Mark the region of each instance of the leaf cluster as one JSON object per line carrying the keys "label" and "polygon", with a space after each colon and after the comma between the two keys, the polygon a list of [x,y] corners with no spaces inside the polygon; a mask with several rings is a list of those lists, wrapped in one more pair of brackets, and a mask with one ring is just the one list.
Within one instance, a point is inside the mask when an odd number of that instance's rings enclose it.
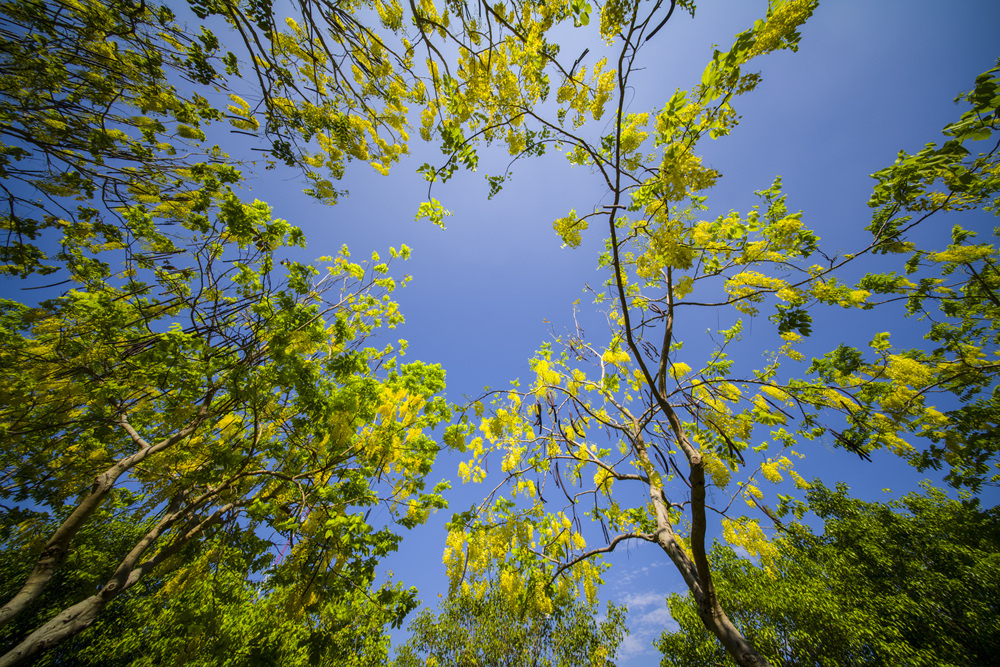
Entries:
{"label": "leaf cluster", "polygon": [[[990,665],[997,650],[996,594],[1000,587],[996,566],[1000,545],[996,509],[983,510],[976,501],[951,499],[931,486],[888,503],[864,502],[850,497],[842,484],[834,491],[815,481],[808,494],[808,506],[825,524],[821,535],[802,528],[780,539],[780,554],[767,571],[744,559],[728,546],[716,545],[711,554],[716,583],[731,616],[748,638],[776,665]],[[736,664],[701,626],[692,597],[673,594],[667,601],[680,628],[663,633],[658,643],[664,665]]]}

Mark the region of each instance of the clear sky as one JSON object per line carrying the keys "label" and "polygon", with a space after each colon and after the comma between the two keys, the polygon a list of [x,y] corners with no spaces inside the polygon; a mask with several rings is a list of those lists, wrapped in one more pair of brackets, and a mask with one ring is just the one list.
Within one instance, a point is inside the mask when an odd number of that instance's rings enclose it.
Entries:
{"label": "clear sky", "polygon": [[[603,279],[595,270],[603,233],[593,228],[580,249],[564,249],[550,224],[573,208],[590,212],[607,194],[598,180],[556,154],[515,162],[512,182],[491,202],[483,175],[497,173],[510,158],[503,152],[482,152],[479,173],[461,173],[432,193],[454,212],[444,231],[412,218],[428,189],[413,172],[424,161],[442,162],[433,147],[415,144],[411,155],[386,178],[355,164],[344,183],[352,195],[336,208],[325,208],[296,195],[301,185],[295,175],[254,182],[252,194],[274,205],[275,213],[306,229],[309,258],[332,253],[346,242],[357,255],[405,243],[413,249],[412,260],[398,267],[416,278],[397,296],[408,322],[397,333],[410,341],[410,357],[442,364],[448,373],[448,397],[457,402],[477,395],[485,385],[503,388],[513,378],[529,378],[528,360],[542,342],[573,324],[571,303],[582,296],[583,285]],[[776,174],[782,175],[791,210],[805,210],[804,221],[819,233],[827,250],[848,251],[865,240],[872,172],[891,164],[900,148],[913,152],[940,137],[940,129],[960,114],[952,100],[1000,57],[1000,2],[964,0],[946,3],[917,0],[840,0],[824,2],[804,29],[799,53],[783,52],[759,61],[764,83],[735,107],[744,119],[731,136],[700,146],[707,163],[725,175],[710,194],[711,216],[733,209],[745,210],[754,203],[752,191],[768,187]],[[715,43],[724,49],[767,8],[763,0],[721,0],[700,5],[694,20],[679,11],[643,53],[629,110],[644,111],[660,108],[677,87],[688,88],[697,81]],[[634,666],[659,663],[650,643],[669,620],[663,596],[682,587],[680,578],[658,548],[643,544],[614,555],[603,596],[630,605],[630,632],[620,664]],[[889,455],[876,455],[870,464],[821,443],[811,443],[799,468],[806,478],[820,474],[827,484],[846,480],[856,495],[884,499],[883,487],[897,494],[912,490],[923,476]],[[420,589],[422,599],[431,605],[447,586],[441,556],[449,509],[406,536],[400,552],[385,564],[399,579]],[[814,343],[817,356],[861,329],[913,336],[913,322],[901,327],[897,310],[858,313],[832,312],[816,319]],[[453,482],[452,509],[461,510],[481,499],[485,487]],[[442,455],[429,482],[456,478],[457,457]],[[746,332],[750,355],[773,343],[773,331]],[[699,321],[687,328],[690,346],[708,325]],[[565,52],[588,45],[578,34],[569,34]],[[993,218],[966,218],[965,225],[986,230]],[[938,219],[934,232],[948,231],[950,223]],[[996,504],[995,490],[986,490],[985,502]]]}
{"label": "clear sky", "polygon": [[[444,162],[435,148],[419,142],[415,132],[411,155],[384,177],[362,164],[351,165],[342,184],[352,194],[339,205],[328,208],[303,196],[300,175],[278,169],[249,182],[245,194],[271,203],[276,215],[304,228],[309,243],[305,259],[334,254],[345,242],[357,258],[404,243],[412,248],[412,259],[393,268],[414,275],[413,283],[396,295],[407,320],[392,336],[409,340],[408,358],[441,364],[447,370],[447,397],[456,403],[480,395],[484,386],[504,388],[513,378],[529,379],[528,361],[540,344],[572,326],[572,303],[579,298],[586,307],[585,285],[603,281],[596,268],[604,232],[595,224],[579,249],[562,248],[551,222],[573,210],[590,212],[607,194],[600,181],[555,153],[514,163],[511,183],[490,202],[484,174],[498,174],[510,160],[505,150],[482,150],[478,173],[460,173],[431,193],[453,212],[445,230],[413,220],[418,204],[428,198],[427,185],[414,171],[425,161]],[[754,205],[753,191],[766,188],[781,174],[791,210],[804,210],[804,221],[819,233],[827,250],[848,252],[866,240],[872,173],[891,164],[900,148],[912,152],[941,137],[940,130],[961,112],[951,101],[1000,58],[1000,3],[995,0],[826,0],[805,27],[799,53],[783,52],[759,61],[764,83],[735,106],[744,119],[729,137],[699,145],[706,163],[724,174],[709,194],[710,216]],[[628,106],[632,112],[659,110],[677,87],[688,89],[696,82],[716,43],[722,50],[766,11],[766,0],[705,0],[694,20],[680,10],[643,51]],[[619,663],[631,667],[658,664],[659,657],[650,643],[670,621],[663,598],[684,586],[663,552],[645,543],[615,552],[602,596],[629,605],[629,635]],[[397,579],[419,588],[422,601],[432,605],[448,585],[441,560],[447,519],[481,499],[488,485],[462,485],[457,479],[458,456],[442,454],[428,483],[452,479],[451,507],[407,534],[398,553],[384,563]],[[892,456],[877,453],[870,464],[818,441],[803,448],[806,458],[797,468],[807,479],[819,475],[829,485],[845,480],[857,496],[872,499],[909,492],[925,477]],[[817,356],[860,332],[889,330],[917,341],[919,327],[900,321],[898,309],[860,313],[830,312],[816,318],[812,351]],[[693,352],[707,327],[729,323],[714,313],[678,326]],[[745,351],[759,360],[760,349],[774,346],[772,328],[747,329]],[[593,24],[590,31],[568,31],[564,53],[591,47],[591,65],[600,47],[586,41],[597,36]],[[965,217],[964,226],[986,230],[996,222],[991,216]],[[929,234],[947,233],[950,223],[943,217]],[[986,489],[984,503],[1000,503],[995,489]]]}

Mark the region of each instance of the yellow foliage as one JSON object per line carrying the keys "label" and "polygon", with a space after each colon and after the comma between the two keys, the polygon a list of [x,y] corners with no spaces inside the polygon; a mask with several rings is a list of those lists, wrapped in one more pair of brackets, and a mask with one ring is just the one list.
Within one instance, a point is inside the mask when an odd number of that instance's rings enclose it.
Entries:
{"label": "yellow foliage", "polygon": [[761,465],[761,473],[767,480],[773,483],[779,483],[784,480],[780,472],[790,470],[793,464],[791,460],[786,457],[782,457],[776,460],[768,458],[766,462]]}
{"label": "yellow foliage", "polygon": [[723,534],[724,540],[735,547],[744,549],[750,556],[758,559],[761,564],[766,566],[772,563],[774,559],[778,554],[778,550],[763,532],[757,521],[744,517],[734,520],[722,518]]}
{"label": "yellow foliage", "polygon": [[726,465],[714,452],[705,447],[701,452],[705,470],[707,471],[715,484],[719,487],[723,489],[727,486],[731,478],[731,471]]}
{"label": "yellow foliage", "polygon": [[929,383],[933,380],[934,373],[932,369],[913,359],[896,355],[889,355],[888,359],[889,363],[886,369],[886,375],[897,383],[911,387],[922,387]]}

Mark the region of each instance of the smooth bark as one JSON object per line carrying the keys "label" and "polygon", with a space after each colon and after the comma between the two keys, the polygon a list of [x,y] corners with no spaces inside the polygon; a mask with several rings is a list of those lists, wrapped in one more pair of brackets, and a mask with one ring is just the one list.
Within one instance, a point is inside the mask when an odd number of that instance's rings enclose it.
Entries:
{"label": "smooth bark", "polygon": [[[29,663],[38,654],[57,645],[89,627],[108,603],[139,582],[142,578],[203,533],[207,527],[221,520],[225,514],[237,505],[230,503],[220,508],[201,521],[192,516],[201,502],[182,510],[178,510],[186,494],[179,494],[174,500],[163,519],[137,543],[98,593],[64,610],[34,631],[16,647],[0,658],[0,667],[12,667]],[[189,524],[173,542],[148,559],[140,563],[140,559],[164,533],[186,517]]]}
{"label": "smooth bark", "polygon": [[89,492],[50,537],[42,551],[35,566],[22,587],[0,610],[0,627],[9,622],[40,596],[69,551],[73,538],[109,494],[120,477],[147,458],[168,448],[192,434],[208,416],[211,393],[203,403],[195,419],[187,426],[171,436],[155,444],[147,443],[122,417],[121,425],[140,448],[135,454],[119,461],[95,478]]}

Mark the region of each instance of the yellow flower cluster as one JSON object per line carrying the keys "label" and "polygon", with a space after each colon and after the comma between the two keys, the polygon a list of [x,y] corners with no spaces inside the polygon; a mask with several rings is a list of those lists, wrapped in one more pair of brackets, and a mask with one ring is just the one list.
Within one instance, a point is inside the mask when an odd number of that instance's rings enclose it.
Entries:
{"label": "yellow flower cluster", "polygon": [[807,20],[814,10],[817,4],[817,0],[773,0],[767,14],[767,19],[759,29],[755,26],[756,39],[748,57],[752,57],[785,48],[795,48],[796,30]]}
{"label": "yellow flower cluster", "polygon": [[614,345],[606,350],[602,356],[602,362],[606,364],[611,364],[618,365],[623,367],[629,363],[630,357],[628,353],[618,345]]}
{"label": "yellow flower cluster", "polygon": [[582,240],[581,232],[588,228],[588,224],[586,220],[578,219],[577,215],[575,210],[571,210],[567,216],[558,219],[553,222],[553,228],[568,247],[579,247]]}
{"label": "yellow flower cluster", "polygon": [[996,249],[992,246],[988,245],[965,245],[961,246],[953,245],[940,252],[932,252],[927,255],[927,259],[935,262],[959,264],[963,264],[967,262],[973,262],[991,257],[996,253]]}
{"label": "yellow flower cluster", "polygon": [[886,370],[886,375],[895,382],[909,387],[920,388],[932,382],[935,375],[933,369],[913,359],[896,355],[889,355]]}
{"label": "yellow flower cluster", "polygon": [[601,14],[600,33],[607,43],[611,44],[617,35],[622,31],[623,25],[626,21],[626,15],[633,5],[629,0],[607,0],[601,9]]}
{"label": "yellow flower cluster", "polygon": [[723,534],[725,541],[737,548],[742,548],[752,557],[758,558],[762,565],[766,566],[770,565],[778,554],[778,549],[767,537],[757,522],[745,516],[735,520],[722,518]]}
{"label": "yellow flower cluster", "polygon": [[701,157],[694,154],[690,147],[685,143],[673,142],[664,151],[664,157],[659,167],[658,176],[662,184],[662,190],[663,198],[669,201],[681,201],[690,193],[701,191],[714,186],[719,176],[717,171],[702,166]]}
{"label": "yellow flower cluster", "polygon": [[762,302],[765,294],[771,292],[778,292],[788,287],[787,282],[778,278],[774,278],[752,271],[742,271],[728,279],[724,287],[733,299],[740,299],[734,305],[741,312],[752,315],[757,314],[758,310],[752,304]]}
{"label": "yellow flower cluster", "polygon": [[562,376],[558,371],[551,368],[549,362],[545,359],[535,359],[530,362],[531,369],[536,373],[535,392],[539,397],[544,397],[550,386],[559,386]]}
{"label": "yellow flower cluster", "polygon": [[706,447],[701,451],[704,468],[709,474],[714,484],[721,489],[725,489],[729,484],[731,477],[731,472],[728,466],[710,449]]}
{"label": "yellow flower cluster", "polygon": [[[664,267],[671,267],[681,269],[689,269],[695,257],[695,250],[685,242],[682,233],[682,225],[678,222],[664,221],[654,227],[648,238],[646,250],[636,259],[638,276],[648,279],[656,278]],[[665,207],[658,206],[660,211]]]}
{"label": "yellow flower cluster", "polygon": [[793,465],[790,459],[786,457],[782,457],[776,460],[768,458],[766,462],[761,465],[761,474],[769,481],[776,484],[782,482],[783,478],[781,474],[782,471],[789,471]]}

